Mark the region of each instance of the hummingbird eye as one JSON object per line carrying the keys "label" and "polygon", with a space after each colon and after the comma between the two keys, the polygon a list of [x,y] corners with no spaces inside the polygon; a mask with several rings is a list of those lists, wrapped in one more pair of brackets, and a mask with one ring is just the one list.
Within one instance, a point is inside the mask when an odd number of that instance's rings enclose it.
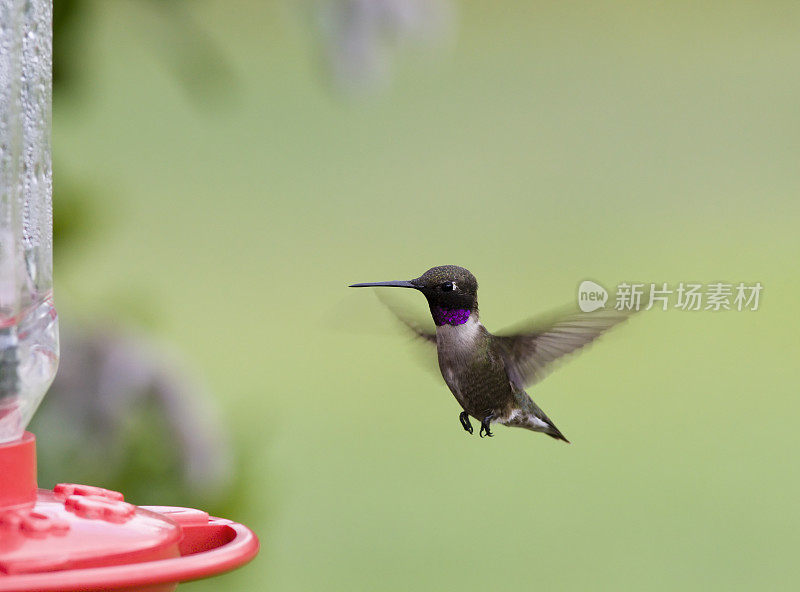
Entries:
{"label": "hummingbird eye", "polygon": [[441,290],[446,292],[453,291],[456,287],[455,283],[451,282],[446,282],[440,285],[441,289]]}

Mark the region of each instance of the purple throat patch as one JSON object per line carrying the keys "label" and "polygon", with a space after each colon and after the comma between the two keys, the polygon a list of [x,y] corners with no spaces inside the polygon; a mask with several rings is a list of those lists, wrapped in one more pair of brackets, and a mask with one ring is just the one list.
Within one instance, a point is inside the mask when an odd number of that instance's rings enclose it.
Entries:
{"label": "purple throat patch", "polygon": [[466,323],[471,313],[471,311],[467,309],[447,309],[440,307],[432,307],[432,314],[434,321],[437,326],[441,326],[446,324],[455,326]]}

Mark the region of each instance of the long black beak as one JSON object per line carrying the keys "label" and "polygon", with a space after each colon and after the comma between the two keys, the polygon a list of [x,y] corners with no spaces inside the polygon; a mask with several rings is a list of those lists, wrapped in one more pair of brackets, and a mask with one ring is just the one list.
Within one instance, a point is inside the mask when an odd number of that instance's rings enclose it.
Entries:
{"label": "long black beak", "polygon": [[418,286],[411,281],[389,281],[385,282],[361,283],[351,285],[348,287],[397,287],[418,289]]}

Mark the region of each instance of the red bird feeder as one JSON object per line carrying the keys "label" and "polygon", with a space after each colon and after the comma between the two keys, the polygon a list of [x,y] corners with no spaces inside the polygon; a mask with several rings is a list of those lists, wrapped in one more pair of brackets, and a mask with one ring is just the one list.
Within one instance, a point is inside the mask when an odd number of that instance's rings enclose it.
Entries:
{"label": "red bird feeder", "polygon": [[123,590],[158,592],[174,590],[179,582],[211,576],[241,566],[258,554],[258,538],[246,526],[193,509],[161,506],[139,507],[125,502],[122,493],[85,485],[59,484],[52,490],[37,490],[35,437],[24,431],[54,377],[59,360],[58,323],[52,296],[52,173],[50,147],[52,48],[52,9],[51,0],[0,0],[0,217],[0,592]]}
{"label": "red bird feeder", "polygon": [[179,582],[212,576],[239,567],[252,559],[259,550],[259,541],[250,529],[233,521],[212,517],[200,510],[162,506],[138,507],[125,502],[121,493],[96,487],[72,484],[59,484],[52,490],[36,490],[35,436],[27,431],[20,440],[0,446],[0,592],[130,591],[163,592],[174,590]]}

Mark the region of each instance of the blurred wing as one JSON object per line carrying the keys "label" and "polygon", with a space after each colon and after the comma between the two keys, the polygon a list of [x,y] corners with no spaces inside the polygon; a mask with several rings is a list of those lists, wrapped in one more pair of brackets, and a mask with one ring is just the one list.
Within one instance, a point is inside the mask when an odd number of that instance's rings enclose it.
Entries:
{"label": "blurred wing", "polygon": [[386,294],[389,291],[380,289],[375,291],[379,299],[417,338],[434,346],[436,345],[436,333],[432,321],[427,323],[420,318],[420,315],[414,313],[408,308]]}
{"label": "blurred wing", "polygon": [[412,354],[424,368],[428,370],[434,377],[440,378],[441,374],[438,364],[438,357],[436,353],[436,331],[433,322],[429,317],[424,316],[423,312],[406,305],[404,301],[391,290],[381,289],[376,289],[375,293],[381,301],[387,308],[407,329],[413,340]]}
{"label": "blurred wing", "polygon": [[588,313],[563,311],[532,322],[525,326],[502,332],[496,336],[505,347],[506,366],[510,380],[518,388],[522,389],[543,379],[553,368],[553,363],[563,357],[587,345],[612,327],[626,320],[632,313],[603,309]]}

